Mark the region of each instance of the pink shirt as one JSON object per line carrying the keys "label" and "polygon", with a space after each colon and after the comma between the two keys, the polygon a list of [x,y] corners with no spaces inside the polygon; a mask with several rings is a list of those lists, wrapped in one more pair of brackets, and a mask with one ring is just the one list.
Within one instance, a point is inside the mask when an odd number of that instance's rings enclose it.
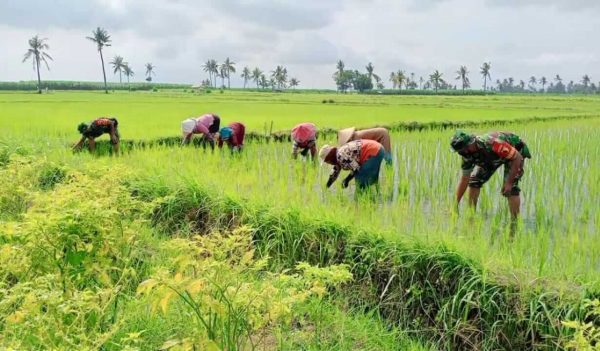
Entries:
{"label": "pink shirt", "polygon": [[211,114],[206,114],[198,118],[196,118],[196,125],[194,129],[193,133],[198,134],[203,134],[208,138],[212,138],[212,136],[210,132],[209,131],[209,127],[213,124],[214,120],[214,116]]}

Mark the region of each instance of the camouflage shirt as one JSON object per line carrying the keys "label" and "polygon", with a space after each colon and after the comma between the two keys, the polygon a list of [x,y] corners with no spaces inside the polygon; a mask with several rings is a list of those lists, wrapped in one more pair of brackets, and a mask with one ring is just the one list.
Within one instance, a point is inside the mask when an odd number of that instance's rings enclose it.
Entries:
{"label": "camouflage shirt", "polygon": [[493,132],[476,137],[475,141],[478,151],[468,156],[462,156],[462,169],[464,175],[469,175],[476,165],[482,167],[497,167],[501,164],[509,162],[515,157],[518,151],[525,158],[530,158],[531,156],[525,142],[518,136],[512,133],[506,132]]}

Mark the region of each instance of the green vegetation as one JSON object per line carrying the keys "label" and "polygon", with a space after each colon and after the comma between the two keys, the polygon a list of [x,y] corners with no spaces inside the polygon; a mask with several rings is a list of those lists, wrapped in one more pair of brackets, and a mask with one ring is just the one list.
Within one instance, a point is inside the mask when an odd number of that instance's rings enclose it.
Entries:
{"label": "green vegetation", "polygon": [[[600,290],[598,244],[600,166],[598,162],[599,97],[517,96],[385,96],[330,94],[277,94],[231,91],[220,94],[194,94],[170,91],[104,94],[77,92],[40,95],[16,93],[1,94],[0,174],[4,180],[0,189],[0,344],[14,348],[68,348],[76,343],[89,348],[122,349],[157,349],[163,346],[244,349],[416,349],[529,349],[592,348],[597,339],[597,298]],[[290,129],[296,122],[313,121],[322,129],[349,126],[410,126],[413,121],[425,128],[397,128],[392,134],[394,165],[381,170],[381,193],[355,198],[353,187],[324,189],[329,168],[290,159],[290,144],[251,138],[241,155],[158,142],[177,138],[181,119],[212,111],[219,113],[224,123],[243,121],[257,136]],[[516,236],[510,237],[505,199],[500,195],[500,175],[484,186],[477,214],[465,208],[454,214],[453,192],[459,177],[460,158],[449,150],[450,122],[467,122],[475,133],[497,128],[485,123],[496,123],[526,139],[533,156],[524,166],[522,217]],[[68,146],[77,139],[76,124],[103,115],[116,115],[124,139],[156,144],[151,149],[132,143],[121,157],[72,153]],[[321,133],[319,144],[336,142],[334,133]]]}

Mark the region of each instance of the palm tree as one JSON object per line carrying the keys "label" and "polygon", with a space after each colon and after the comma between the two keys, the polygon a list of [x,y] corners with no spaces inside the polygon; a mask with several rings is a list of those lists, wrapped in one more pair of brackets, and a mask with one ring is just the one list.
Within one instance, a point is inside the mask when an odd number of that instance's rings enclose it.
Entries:
{"label": "palm tree", "polygon": [[147,75],[146,81],[151,82],[152,80],[152,75],[155,75],[154,69],[157,68],[151,63],[147,63],[145,64],[146,72],[146,77]]}
{"label": "palm tree", "polygon": [[40,61],[44,62],[49,71],[49,65],[47,59],[53,60],[51,56],[45,51],[49,49],[48,44],[44,42],[48,39],[46,38],[39,38],[37,35],[28,40],[29,45],[29,49],[25,54],[22,62],[24,62],[30,58],[32,58],[33,68],[37,70],[38,84],[38,93],[41,94]]}
{"label": "palm tree", "polygon": [[484,62],[480,68],[480,72],[482,75],[484,79],[484,91],[486,91],[487,83],[487,79],[490,79],[491,81],[490,69],[491,71],[491,63],[489,62]]}
{"label": "palm tree", "polygon": [[209,74],[209,81],[211,86],[213,86],[213,82],[212,78],[213,72],[213,64],[211,63],[215,62],[216,64],[216,61],[210,59],[206,61],[202,67],[203,67],[203,70]]}
{"label": "palm tree", "polygon": [[370,61],[366,67],[365,66],[369,79],[372,79],[373,75],[374,67]]}
{"label": "palm tree", "polygon": [[257,67],[252,71],[252,79],[256,84],[258,90],[261,80],[261,76],[263,76],[263,72]]}
{"label": "palm tree", "polygon": [[221,66],[221,70],[224,71],[228,80],[228,87],[230,90],[230,74],[232,73],[236,73],[235,64],[235,62],[231,61],[228,56]]}
{"label": "palm tree", "polygon": [[337,72],[336,70],[337,77],[340,77],[342,75],[345,68],[345,65],[343,61],[342,60],[338,60],[338,61],[336,65]]}
{"label": "palm tree", "polygon": [[225,87],[224,82],[224,80],[227,75],[226,66],[225,68],[224,64],[221,64],[217,71],[217,75],[222,79],[222,82],[221,89]]}
{"label": "palm tree", "polygon": [[98,28],[92,32],[92,37],[86,37],[87,39],[92,41],[92,42],[96,43],[98,51],[100,55],[102,67],[104,82],[105,89],[105,93],[108,93],[107,87],[105,70],[103,57],[102,53],[102,49],[105,47],[111,46],[111,42],[110,35],[108,35],[107,31],[100,27],[96,27]]}
{"label": "palm tree", "polygon": [[529,80],[529,83],[531,87],[535,90],[535,85],[537,84],[537,80],[535,76],[531,76]]}
{"label": "palm tree", "polygon": [[554,79],[556,81],[558,82],[556,83],[561,83],[562,81],[562,79],[559,74],[557,74]]}
{"label": "palm tree", "polygon": [[443,82],[442,77],[444,75],[437,70],[435,70],[430,76],[430,80],[433,85],[434,85],[435,92],[437,93],[440,83]]}
{"label": "palm tree", "polygon": [[419,89],[422,89],[424,81],[424,78],[421,76],[420,75],[419,82]]}
{"label": "palm tree", "polygon": [[271,76],[272,80],[276,83],[278,88],[280,89],[285,87],[285,83],[287,82],[287,69],[282,66],[278,65],[275,70],[271,72]]}
{"label": "palm tree", "polygon": [[133,71],[128,64],[129,63],[125,63],[123,67],[123,71],[127,78],[128,88],[130,90],[131,90],[130,83],[130,77],[132,77],[134,76],[134,72]]}
{"label": "palm tree", "polygon": [[245,90],[248,81],[252,76],[251,72],[249,68],[250,67],[245,66],[243,69],[241,76],[244,80],[244,88]]}
{"label": "palm tree", "polygon": [[295,91],[295,87],[299,85],[300,81],[299,80],[295,78],[291,78],[289,82],[290,87],[292,87]]}
{"label": "palm tree", "polygon": [[259,80],[260,87],[261,86],[264,90],[269,85],[269,81],[264,74],[265,73],[261,73]]}
{"label": "palm tree", "polygon": [[397,85],[397,76],[395,72],[391,72],[390,74],[389,81],[391,81],[393,85],[393,89],[396,89]]}
{"label": "palm tree", "polygon": [[541,76],[540,82],[542,85],[542,91],[545,92],[545,85],[547,84],[547,80],[545,76],[543,76],[542,78]]}
{"label": "palm tree", "polygon": [[582,77],[582,81],[581,81],[587,91],[587,89],[589,84],[591,80],[591,78],[586,74]]}
{"label": "palm tree", "polygon": [[407,78],[405,75],[404,71],[400,70],[396,73],[397,84],[400,91],[402,88],[403,83],[405,83],[407,79]]}
{"label": "palm tree", "polygon": [[122,73],[124,68],[126,64],[124,61],[123,57],[116,55],[110,63],[113,67],[113,72],[114,74],[119,73],[120,82],[122,85]]}
{"label": "palm tree", "polygon": [[470,82],[468,76],[469,72],[466,66],[463,65],[456,71],[457,75],[456,80],[461,80],[462,84],[462,92],[464,93],[465,88],[471,87],[470,86]]}

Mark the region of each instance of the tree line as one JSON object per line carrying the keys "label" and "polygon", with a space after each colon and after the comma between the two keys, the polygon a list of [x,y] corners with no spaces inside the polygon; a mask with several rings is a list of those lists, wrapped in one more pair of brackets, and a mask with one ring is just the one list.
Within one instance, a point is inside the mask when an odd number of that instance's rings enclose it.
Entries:
{"label": "tree line", "polygon": [[[531,76],[527,82],[510,77],[495,80],[495,85],[491,85],[491,62],[484,62],[479,69],[483,82],[483,91],[513,92],[572,93],[600,93],[600,82],[596,85],[586,73],[579,82],[571,81],[565,84],[559,74],[550,80],[545,77]],[[421,76],[417,79],[414,72],[409,74],[402,70],[394,71],[389,74],[389,81],[392,85],[392,89],[400,92],[404,89],[417,90],[432,90],[436,93],[440,90],[456,90],[460,88],[463,92],[471,87],[468,68],[462,64],[457,70],[454,83],[444,78],[443,74],[437,70],[425,77]],[[342,60],[338,60],[333,77],[337,90],[344,93],[350,90],[361,92],[386,89],[381,76],[375,73],[375,69],[371,61],[366,65],[364,72],[348,69]],[[249,82],[253,82],[257,88],[279,90],[290,88],[294,89],[301,83],[297,78],[289,77],[286,66],[278,65],[274,70],[266,73],[257,67],[251,69],[245,65],[240,75],[245,90]],[[228,57],[221,64],[213,59],[207,60],[202,67],[209,77],[202,82],[202,86],[217,88],[220,80],[220,87],[225,88],[225,80],[227,80],[227,88],[231,87],[230,80],[231,74],[236,73],[235,62]],[[41,93],[41,78],[40,69],[42,62],[49,71],[49,61],[54,60],[49,53],[48,39],[37,35],[28,40],[29,47],[22,61],[32,60],[33,68],[37,71],[38,93]],[[110,47],[112,42],[111,37],[105,29],[97,27],[87,39],[95,44],[100,57],[105,92],[108,92],[103,51],[106,47]],[[120,84],[122,84],[122,75],[126,76],[130,88],[130,78],[136,74],[122,56],[117,55],[109,63],[112,67],[114,75],[118,74]],[[145,81],[151,82],[157,68],[151,63],[145,63]]]}
{"label": "tree line", "polygon": [[[495,80],[495,86],[488,86],[491,81],[491,62],[484,62],[479,69],[483,82],[483,91],[513,92],[522,93],[533,92],[550,93],[600,93],[600,81],[598,85],[592,83],[589,75],[585,74],[578,83],[571,81],[564,85],[562,78],[557,74],[551,82],[545,77],[536,78],[534,75],[530,77],[527,84],[522,79],[517,83],[513,77]],[[464,92],[472,86],[469,76],[470,72],[465,65],[461,65],[455,72],[454,80],[459,82],[455,84],[443,78],[443,73],[436,70],[425,78],[421,76],[417,79],[414,73],[407,74],[404,70],[392,71],[389,75],[389,80],[392,84],[392,90],[402,91],[402,89],[417,90],[432,90],[436,93],[440,90],[456,90],[460,89]],[[380,90],[386,89],[381,77],[375,73],[373,64],[369,62],[365,67],[365,72],[346,69],[345,63],[339,59],[332,77],[339,92],[345,92],[352,90],[359,92],[363,92],[375,89]]]}

